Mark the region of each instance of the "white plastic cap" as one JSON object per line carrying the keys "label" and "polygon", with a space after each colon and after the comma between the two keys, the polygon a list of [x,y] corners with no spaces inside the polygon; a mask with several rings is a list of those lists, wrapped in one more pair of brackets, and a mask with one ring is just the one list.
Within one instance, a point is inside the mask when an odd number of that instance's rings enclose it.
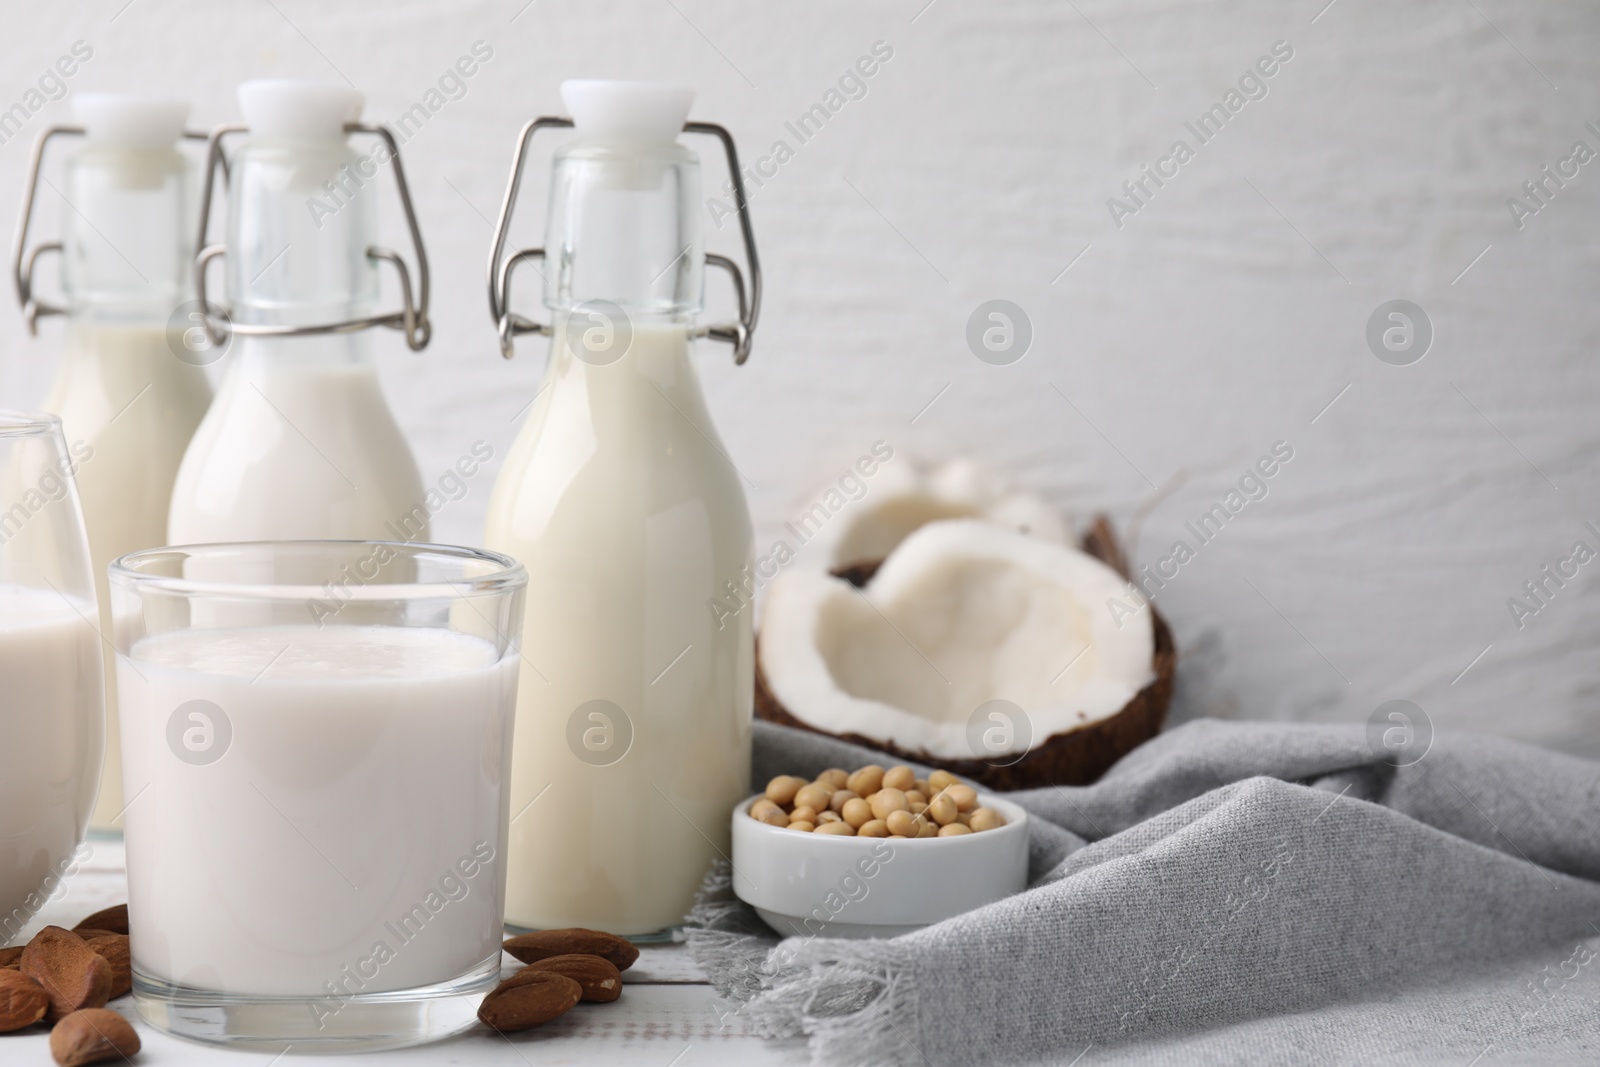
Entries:
{"label": "white plastic cap", "polygon": [[683,126],[694,97],[694,90],[688,86],[663,82],[613,80],[566,80],[561,85],[562,100],[573,118],[579,136],[586,140],[654,143],[675,141]]}
{"label": "white plastic cap", "polygon": [[185,101],[169,98],[147,97],[121,93],[79,93],[74,96],[74,114],[86,130],[87,136],[98,143],[132,147],[172,147],[181,136],[190,107]]}
{"label": "white plastic cap", "polygon": [[239,87],[238,96],[243,116],[253,135],[304,138],[343,138],[343,125],[359,120],[364,100],[363,94],[349,88],[330,84],[295,80],[271,79],[246,82]]}

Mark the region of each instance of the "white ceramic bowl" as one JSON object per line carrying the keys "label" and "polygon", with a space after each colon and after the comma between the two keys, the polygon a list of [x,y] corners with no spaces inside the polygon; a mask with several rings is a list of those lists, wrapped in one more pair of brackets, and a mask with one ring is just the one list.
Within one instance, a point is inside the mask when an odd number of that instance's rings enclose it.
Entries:
{"label": "white ceramic bowl", "polygon": [[1028,860],[1028,815],[1023,808],[991,794],[980,794],[980,804],[1001,812],[1008,824],[985,832],[942,838],[903,839],[849,837],[788,830],[754,820],[747,812],[760,793],[735,807],[732,817],[733,890],[739,898],[752,905],[765,922],[783,936],[892,937],[949,918],[1023,890],[1026,884]]}

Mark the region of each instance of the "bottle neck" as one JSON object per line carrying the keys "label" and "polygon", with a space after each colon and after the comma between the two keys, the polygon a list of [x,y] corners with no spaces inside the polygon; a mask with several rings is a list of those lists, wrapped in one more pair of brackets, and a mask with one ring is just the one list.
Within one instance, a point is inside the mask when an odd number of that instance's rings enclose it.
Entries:
{"label": "bottle neck", "polygon": [[[341,138],[251,138],[232,160],[227,231],[227,295],[233,320],[244,324],[317,325],[372,314],[380,291],[376,263],[366,253],[374,241],[380,163],[372,156],[360,156]],[[354,335],[268,339],[267,348],[277,345],[344,354],[361,346],[342,344]]]}
{"label": "bottle neck", "polygon": [[691,319],[702,311],[704,254],[697,210],[700,180],[698,159],[679,143],[596,143],[580,140],[559,148],[554,158],[543,271],[545,305],[558,313],[584,309],[590,302],[609,302],[641,322],[656,318]]}
{"label": "bottle neck", "polygon": [[62,278],[69,315],[77,320],[129,324],[164,324],[180,303],[189,298],[192,259],[191,170],[185,157],[174,147],[156,148],[97,144],[91,139],[67,164],[64,179]]}

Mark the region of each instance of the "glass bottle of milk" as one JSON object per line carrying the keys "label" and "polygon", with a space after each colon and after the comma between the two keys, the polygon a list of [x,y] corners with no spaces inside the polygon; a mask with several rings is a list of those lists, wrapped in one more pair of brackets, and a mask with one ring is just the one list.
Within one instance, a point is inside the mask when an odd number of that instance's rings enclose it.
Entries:
{"label": "glass bottle of milk", "polygon": [[182,102],[114,94],[77,94],[73,104],[85,136],[82,144],[66,162],[62,188],[62,277],[67,325],[63,359],[42,407],[61,417],[84,512],[104,635],[107,726],[106,757],[92,827],[119,831],[123,804],[106,565],[126,552],[168,544],[168,507],[179,462],[213,395],[199,358],[168,341],[168,321],[188,295],[193,253],[193,164],[178,148],[188,107]]}
{"label": "glass bottle of milk", "polygon": [[[227,302],[232,335],[229,363],[215,402],[191,442],[179,470],[171,504],[168,535],[173,544],[288,539],[428,540],[428,513],[415,460],[382,394],[366,325],[402,326],[413,349],[426,344],[426,266],[392,139],[381,128],[357,125],[363,97],[343,87],[296,81],[255,81],[240,86],[239,99],[249,135],[229,156],[226,244],[202,250],[198,270],[225,248]],[[376,316],[381,258],[399,264],[399,256],[374,246],[378,200],[387,169],[399,180],[419,259],[420,312],[412,315],[408,273],[401,271],[407,314]],[[384,140],[360,152],[349,142],[351,132],[378,133]],[[217,159],[227,126],[212,134],[212,163]]]}
{"label": "glass bottle of milk", "polygon": [[[741,356],[749,334],[741,327],[698,327],[704,275],[699,162],[678,140],[693,92],[654,83],[566,82],[561,90],[574,122],[543,119],[525,128],[516,168],[536,127],[575,125],[577,137],[555,150],[543,271],[552,324],[543,328],[504,309],[510,286],[498,264],[517,179],[508,191],[491,268],[503,342],[515,333],[542,332],[551,336],[549,366],[491,496],[485,544],[519,559],[529,571],[523,648],[525,659],[514,732],[507,923],[529,928],[592,927],[632,936],[656,933],[681,922],[711,861],[728,850],[730,810],[748,792],[753,670],[751,614],[717,613],[711,605],[752,566],[752,526],[740,478],[713,426],[690,355],[693,337],[737,331]],[[540,255],[531,250],[512,257],[512,265]]]}

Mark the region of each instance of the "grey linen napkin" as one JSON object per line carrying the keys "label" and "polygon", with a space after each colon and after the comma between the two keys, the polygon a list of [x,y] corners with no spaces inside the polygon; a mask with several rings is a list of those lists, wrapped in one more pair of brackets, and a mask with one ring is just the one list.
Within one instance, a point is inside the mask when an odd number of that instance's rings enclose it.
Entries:
{"label": "grey linen napkin", "polygon": [[[1034,1063],[1413,1063],[1417,1064],[1600,1063],[1600,764],[1497,739],[1440,733],[1420,762],[1395,768],[1359,727],[1199,721],[1167,732],[1128,755],[1095,784],[1010,793],[1033,817],[1030,888],[1015,896],[912,934],[885,940],[779,939],[732,893],[726,864],[713,870],[687,923],[685,938],[720,995],[718,1014],[740,1013],[769,1037],[807,1038],[813,1063],[830,1067]],[[869,750],[772,724],[756,724],[754,779],[884,761]]]}

